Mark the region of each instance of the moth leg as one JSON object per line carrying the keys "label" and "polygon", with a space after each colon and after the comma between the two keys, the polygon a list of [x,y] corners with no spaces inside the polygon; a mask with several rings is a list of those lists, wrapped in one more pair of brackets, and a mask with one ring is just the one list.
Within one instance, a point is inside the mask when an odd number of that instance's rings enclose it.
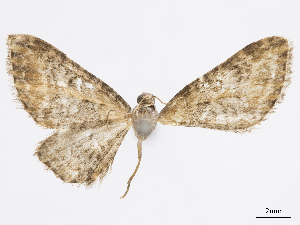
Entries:
{"label": "moth leg", "polygon": [[138,159],[139,159],[136,167],[135,170],[132,175],[129,179],[127,183],[127,189],[123,196],[120,198],[124,198],[127,194],[129,190],[131,182],[137,172],[140,165],[141,160],[142,156],[142,140],[138,139],[137,147],[138,151]]}
{"label": "moth leg", "polygon": [[114,111],[119,112],[124,114],[129,115],[129,113],[125,113],[121,111],[115,110],[110,110],[107,115],[106,124],[107,125],[108,124],[109,116],[110,112]]}

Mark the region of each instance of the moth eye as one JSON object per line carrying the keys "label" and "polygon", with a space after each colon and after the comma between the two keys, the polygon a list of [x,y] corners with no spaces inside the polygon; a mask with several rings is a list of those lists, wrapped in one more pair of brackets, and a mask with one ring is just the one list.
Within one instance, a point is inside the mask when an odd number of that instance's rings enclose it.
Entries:
{"label": "moth eye", "polygon": [[137,97],[137,102],[139,105],[140,102],[143,98],[144,97],[144,93],[142,94]]}

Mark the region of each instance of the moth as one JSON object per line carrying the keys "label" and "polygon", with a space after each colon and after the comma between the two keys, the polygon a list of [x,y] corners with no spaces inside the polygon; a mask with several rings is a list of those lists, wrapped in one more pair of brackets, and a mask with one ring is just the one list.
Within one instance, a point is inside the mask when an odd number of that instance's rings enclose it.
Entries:
{"label": "moth", "polygon": [[138,154],[138,163],[134,172],[128,181],[126,192],[121,198],[126,196],[133,178],[138,170],[142,156],[142,142],[152,133],[158,121],[164,125],[196,127],[238,132],[246,131],[255,125],[260,123],[272,109],[276,102],[280,101],[289,82],[289,78],[292,55],[292,45],[284,38],[275,36],[265,38],[248,45],[221,64],[186,86],[173,97],[158,114],[155,105],[155,99],[161,100],[151,93],[142,93],[137,99],[137,106],[132,109],[120,95],[105,83],[68,58],[65,54],[46,42],[32,35],[8,35],[8,57],[7,61],[8,73],[12,76],[17,96],[24,108],[37,124],[47,128],[56,129],[55,133],[40,143],[36,150],[36,154],[41,162],[64,182],[91,185],[98,179],[102,181],[112,164],[118,149],[128,131],[132,126],[138,140],[137,144]]}

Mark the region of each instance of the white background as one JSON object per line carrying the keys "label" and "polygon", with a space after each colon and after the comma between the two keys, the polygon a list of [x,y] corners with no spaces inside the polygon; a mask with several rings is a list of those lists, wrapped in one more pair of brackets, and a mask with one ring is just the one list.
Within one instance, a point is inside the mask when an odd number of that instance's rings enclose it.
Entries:
{"label": "white background", "polygon": [[[0,3],[0,100],[0,224],[76,224],[173,224],[300,224],[300,150],[299,146],[300,104],[299,98],[300,94],[300,2],[296,0],[199,1],[177,0],[75,1],[20,1],[7,0]],[[18,108],[10,87],[11,83],[5,69],[6,41],[7,34],[30,34],[41,38],[64,52],[70,58],[114,88],[133,108],[136,104],[136,97],[143,92],[149,92],[167,102],[186,85],[210,70],[250,43],[269,36],[282,36],[294,42],[294,62],[292,80],[283,103],[276,106],[276,113],[269,115],[268,119],[250,133],[240,134],[195,128],[177,127],[158,125],[154,133],[143,144],[143,156],[140,168],[125,199],[119,199],[126,189],[126,183],[137,163],[136,139],[131,129],[117,152],[111,172],[101,185],[88,189],[69,184],[64,184],[50,171],[46,171],[43,164],[33,155],[37,144],[53,132],[37,126],[24,110]],[[291,216],[291,219],[256,219],[255,216],[272,216],[266,213],[266,208],[282,210],[278,216]],[[163,107],[157,102],[158,110]]]}

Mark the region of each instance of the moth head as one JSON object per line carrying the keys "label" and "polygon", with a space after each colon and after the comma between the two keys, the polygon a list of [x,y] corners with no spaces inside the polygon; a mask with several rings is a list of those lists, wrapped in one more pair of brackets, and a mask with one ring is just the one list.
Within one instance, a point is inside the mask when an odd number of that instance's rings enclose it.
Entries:
{"label": "moth head", "polygon": [[137,97],[137,103],[140,104],[153,105],[155,104],[155,99],[153,95],[152,94],[143,92],[142,94]]}

